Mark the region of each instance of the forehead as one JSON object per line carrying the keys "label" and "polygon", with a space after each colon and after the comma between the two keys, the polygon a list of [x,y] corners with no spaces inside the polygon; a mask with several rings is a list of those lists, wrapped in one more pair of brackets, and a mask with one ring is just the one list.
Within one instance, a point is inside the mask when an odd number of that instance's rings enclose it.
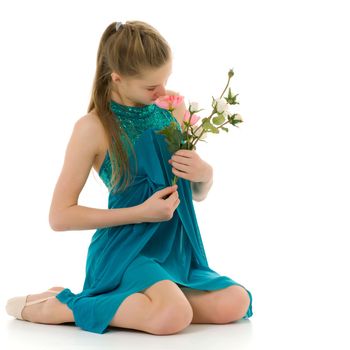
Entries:
{"label": "forehead", "polygon": [[155,86],[163,83],[165,79],[169,77],[172,72],[172,64],[171,59],[170,61],[161,67],[153,70],[144,71],[143,78],[138,80],[138,81],[151,86],[153,85]]}

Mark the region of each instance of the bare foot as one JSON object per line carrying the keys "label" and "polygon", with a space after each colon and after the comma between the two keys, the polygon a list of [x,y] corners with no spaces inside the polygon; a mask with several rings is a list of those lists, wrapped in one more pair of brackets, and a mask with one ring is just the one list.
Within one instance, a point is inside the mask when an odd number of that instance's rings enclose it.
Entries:
{"label": "bare foot", "polygon": [[[51,300],[49,299],[42,302],[36,304],[25,306],[22,311],[22,318],[27,321],[38,323],[46,323],[45,320],[44,310],[45,304],[46,304]],[[27,298],[26,302],[29,302],[37,300],[51,296],[54,297],[59,293],[55,294],[50,292],[45,291],[45,292],[37,294],[31,294],[27,296]],[[58,292],[64,289],[63,287],[53,287],[49,289],[51,289]]]}

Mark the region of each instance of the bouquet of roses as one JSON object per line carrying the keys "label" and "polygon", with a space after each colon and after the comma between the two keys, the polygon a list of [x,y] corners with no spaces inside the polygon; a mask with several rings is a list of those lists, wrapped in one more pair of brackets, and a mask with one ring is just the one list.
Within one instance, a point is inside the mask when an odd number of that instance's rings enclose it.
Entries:
{"label": "bouquet of roses", "polygon": [[[220,129],[228,133],[228,128],[223,125],[230,124],[234,126],[243,121],[241,115],[237,113],[232,113],[230,109],[231,105],[240,104],[237,100],[238,94],[233,95],[230,87],[226,97],[222,98],[229,85],[230,81],[234,74],[231,68],[228,73],[228,80],[225,88],[219,98],[212,97],[212,111],[208,117],[202,118],[196,114],[204,109],[199,109],[197,102],[190,102],[189,106],[189,110],[186,110],[183,120],[184,130],[180,131],[177,125],[174,121],[162,130],[156,131],[156,133],[165,135],[165,141],[167,142],[170,153],[174,153],[180,149],[192,150],[196,150],[196,145],[198,141],[204,141],[208,132],[218,134]],[[156,105],[169,111],[172,115],[176,107],[183,103],[184,96],[166,95],[158,98],[155,102]],[[178,177],[175,175],[172,182],[172,186],[176,183]]]}

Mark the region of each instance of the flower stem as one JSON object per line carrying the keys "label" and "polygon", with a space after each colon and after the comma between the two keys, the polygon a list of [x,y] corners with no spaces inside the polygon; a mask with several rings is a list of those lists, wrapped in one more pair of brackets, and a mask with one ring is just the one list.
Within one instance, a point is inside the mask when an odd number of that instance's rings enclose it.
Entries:
{"label": "flower stem", "polygon": [[226,90],[229,85],[229,84],[231,77],[229,77],[225,88],[222,93],[220,97],[220,99],[221,99]]}
{"label": "flower stem", "polygon": [[[216,113],[215,109],[213,109],[210,115],[207,117],[210,122],[212,116]],[[197,130],[199,130],[201,126],[202,128],[203,123],[202,121],[201,125],[199,125],[193,132],[193,128],[191,128],[192,133],[195,134]]]}
{"label": "flower stem", "polygon": [[175,185],[177,181],[178,177],[175,175],[172,181],[172,182],[171,186]]}

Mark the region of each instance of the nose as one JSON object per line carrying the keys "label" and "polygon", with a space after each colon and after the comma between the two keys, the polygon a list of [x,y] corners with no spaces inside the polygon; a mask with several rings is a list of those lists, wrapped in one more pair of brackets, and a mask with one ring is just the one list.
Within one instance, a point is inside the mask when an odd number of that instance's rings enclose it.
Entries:
{"label": "nose", "polygon": [[166,90],[164,86],[162,84],[161,86],[157,88],[156,93],[155,92],[156,97],[163,96],[166,94]]}

